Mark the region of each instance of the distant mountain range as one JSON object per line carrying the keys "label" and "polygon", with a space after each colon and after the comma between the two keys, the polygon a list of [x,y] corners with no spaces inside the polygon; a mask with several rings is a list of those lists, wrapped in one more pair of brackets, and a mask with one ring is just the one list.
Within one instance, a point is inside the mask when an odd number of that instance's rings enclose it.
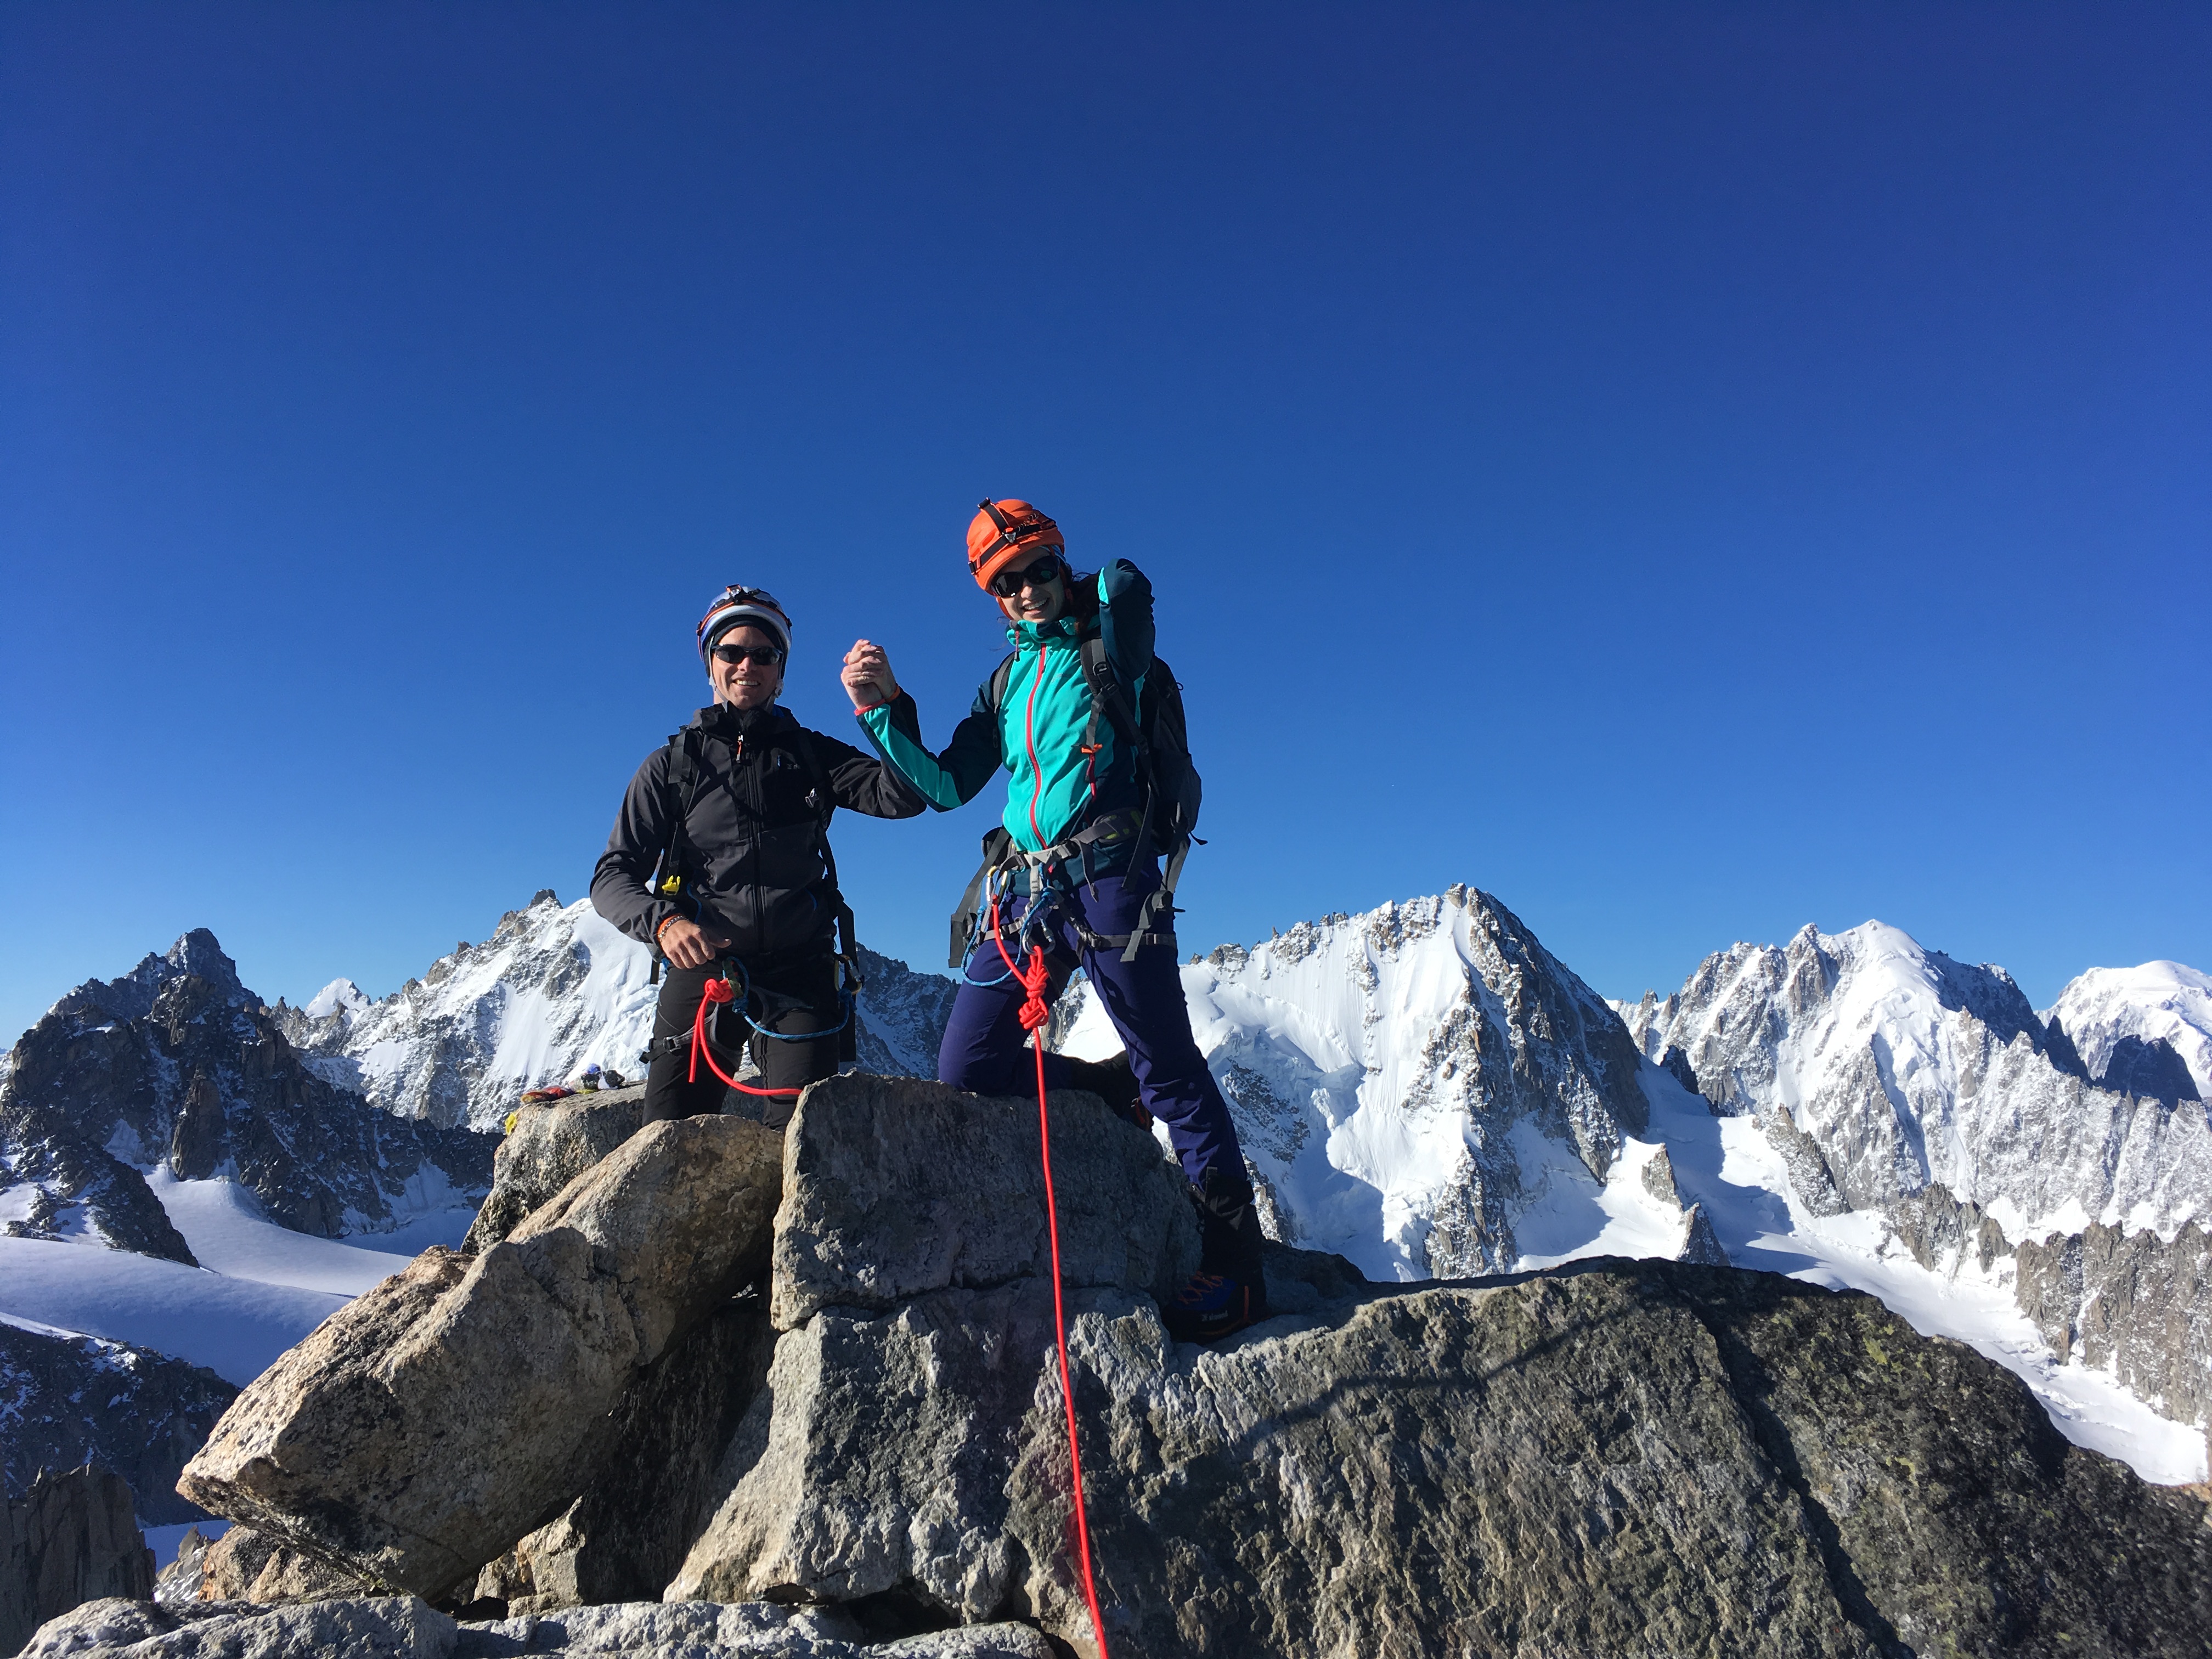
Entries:
{"label": "distant mountain range", "polygon": [[[1673,994],[1606,1003],[1492,896],[1458,887],[1192,958],[1182,971],[1197,1035],[1232,1105],[1273,1236],[1346,1255],[1372,1277],[1409,1279],[1511,1272],[1597,1253],[1729,1261],[1874,1291],[1921,1328],[1964,1339],[2025,1376],[2066,1431],[2160,1479],[2202,1478],[2212,1398],[2212,981],[2173,963],[2086,973],[2039,1014],[2001,969],[1958,963],[1880,923],[1716,953]],[[605,1066],[634,1074],[654,1006],[644,950],[547,890],[383,1000],[338,979],[302,1008],[262,1006],[204,932],[116,981],[73,991],[9,1054],[0,1088],[0,1231],[189,1260],[163,1206],[170,1181],[198,1176],[237,1182],[271,1221],[323,1236],[367,1234],[481,1191],[496,1131],[522,1090]],[[928,1076],[956,984],[869,953],[859,1017],[864,1069]],[[1094,1056],[1120,1045],[1080,979],[1054,1012],[1055,1045]]]}
{"label": "distant mountain range", "polygon": [[[524,909],[507,913],[483,945],[461,944],[390,996],[372,1001],[349,979],[335,980],[301,1009],[278,1002],[272,1017],[319,1073],[394,1115],[444,1125],[496,1131],[522,1090],[579,1075],[594,1064],[630,1077],[642,1074],[640,1055],[650,1037],[657,995],[647,951],[599,917],[586,900],[562,907],[552,890],[542,890]],[[862,951],[859,1062],[863,1069],[895,1075],[934,1076],[937,1046],[955,987],[941,975],[914,973],[900,962]]]}

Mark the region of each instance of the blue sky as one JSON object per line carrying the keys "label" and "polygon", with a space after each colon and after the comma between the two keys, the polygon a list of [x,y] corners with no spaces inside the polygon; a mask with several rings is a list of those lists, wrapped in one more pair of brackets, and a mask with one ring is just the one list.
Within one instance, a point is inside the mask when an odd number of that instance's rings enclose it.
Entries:
{"label": "blue sky", "polygon": [[[1133,557],[1158,586],[1161,647],[1185,683],[1212,836],[1186,877],[1186,949],[1468,881],[1496,893],[1602,993],[1671,988],[1711,950],[1881,917],[1959,957],[2006,963],[2040,1004],[2081,968],[2167,957],[2212,967],[2205,639],[2212,607],[2212,13],[2159,7],[48,5],[0,9],[0,1026],[16,1031],[65,988],[210,926],[263,994],[301,997],[341,973],[381,994],[545,885],[580,896],[629,772],[704,697],[690,625],[726,580],[771,586],[799,621],[789,704],[822,730],[851,732],[834,665],[855,634],[882,641],[940,742],[1002,648],[962,562],[962,529],[982,492],[1034,498],[1061,520],[1077,561]],[[931,967],[993,804],[916,824],[839,822],[840,859],[868,943]]]}

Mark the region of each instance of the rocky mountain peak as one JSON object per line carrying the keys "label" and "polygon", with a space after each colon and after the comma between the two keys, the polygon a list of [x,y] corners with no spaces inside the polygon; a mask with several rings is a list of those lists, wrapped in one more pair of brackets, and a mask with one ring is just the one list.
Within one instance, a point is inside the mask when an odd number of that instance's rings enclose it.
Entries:
{"label": "rocky mountain peak", "polygon": [[202,928],[114,981],[91,981],[67,995],[14,1046],[0,1093],[0,1153],[24,1214],[8,1227],[17,1235],[58,1238],[85,1228],[114,1247],[189,1262],[192,1257],[144,1178],[157,1168],[182,1181],[227,1176],[253,1191],[270,1220],[325,1237],[388,1225],[429,1194],[482,1191],[489,1181],[490,1139],[393,1122],[304,1065],[275,1014],[246,988],[211,933]]}
{"label": "rocky mountain peak", "polygon": [[155,999],[165,987],[185,977],[203,981],[211,1000],[230,1007],[258,1001],[240,984],[235,966],[210,931],[197,927],[182,935],[166,953],[148,955],[127,974],[112,981],[91,980],[66,994],[53,1005],[49,1014],[82,1018],[94,1015],[111,1020],[131,1020],[145,1017],[152,1011]]}

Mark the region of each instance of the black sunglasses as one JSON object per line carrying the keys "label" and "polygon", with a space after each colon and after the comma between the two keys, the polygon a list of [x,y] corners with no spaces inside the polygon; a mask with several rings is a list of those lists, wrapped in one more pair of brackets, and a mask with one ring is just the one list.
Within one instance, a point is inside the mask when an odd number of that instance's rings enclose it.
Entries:
{"label": "black sunglasses", "polygon": [[1060,578],[1064,568],[1060,555],[1049,554],[1022,570],[1004,569],[993,577],[989,584],[989,592],[1000,599],[1012,598],[1028,586],[1042,586]]}
{"label": "black sunglasses", "polygon": [[782,664],[786,653],[774,645],[747,646],[738,644],[717,644],[712,650],[712,655],[724,664],[734,666],[749,660],[758,665],[771,666]]}

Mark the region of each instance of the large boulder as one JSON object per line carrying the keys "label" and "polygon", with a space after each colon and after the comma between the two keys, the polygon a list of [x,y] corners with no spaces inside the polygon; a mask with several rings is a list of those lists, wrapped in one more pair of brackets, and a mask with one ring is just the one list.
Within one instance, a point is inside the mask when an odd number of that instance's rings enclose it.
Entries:
{"label": "large boulder", "polygon": [[618,1659],[1052,1659],[1050,1645],[1035,1629],[1015,1624],[948,1630],[871,1644],[860,1623],[838,1609],[755,1605],[629,1603],[580,1609],[556,1617],[526,1616],[486,1622],[460,1622],[412,1597],[346,1598],[275,1608],[238,1603],[156,1604],[142,1601],[102,1600],[84,1606],[40,1629],[20,1659],[510,1659],[514,1656],[601,1656]]}
{"label": "large boulder", "polygon": [[[1494,1280],[1383,1288],[1297,1251],[1270,1251],[1271,1292],[1287,1314],[1212,1350],[1169,1341],[1152,1294],[1188,1224],[1171,1165],[1093,1102],[1053,1101],[1074,1378],[1094,1554],[1114,1651],[1186,1655],[1886,1655],[1907,1652],[2197,1653],[2212,1623],[2212,1534],[2197,1505],[2064,1441],[2018,1379],[1957,1343],[1922,1338],[1874,1300],[1722,1267],[1609,1261]],[[768,1376],[722,1459],[725,1494],[666,1595],[903,1606],[921,1621],[1028,1619],[1081,1649],[1092,1640],[1074,1564],[1066,1432],[1036,1185],[1018,1167],[1036,1152],[1035,1110],[872,1079],[811,1090],[791,1127],[770,1299],[780,1335]]]}
{"label": "large boulder", "polygon": [[553,1199],[577,1176],[615,1151],[643,1127],[644,1085],[640,1084],[617,1090],[580,1094],[550,1103],[521,1105],[513,1114],[493,1158],[493,1185],[460,1249],[473,1256],[506,1239],[524,1219]]}
{"label": "large boulder", "polygon": [[277,1536],[372,1582],[435,1598],[468,1582],[485,1562],[561,1510],[589,1478],[602,1418],[674,1341],[763,1267],[781,1176],[781,1138],[739,1118],[696,1118],[648,1126],[476,1259],[435,1249],[337,1313],[244,1392],[185,1470],[179,1487],[192,1502]]}
{"label": "large boulder", "polygon": [[763,1380],[774,1344],[762,1297],[749,1291],[720,1305],[680,1339],[626,1391],[595,1433],[594,1473],[569,1508],[483,1569],[473,1592],[477,1601],[501,1601],[514,1613],[544,1613],[584,1605],[652,1600],[672,1578],[722,1492],[715,1480],[720,1454]]}
{"label": "large boulder", "polygon": [[151,1596],[155,1578],[155,1559],[135,1521],[131,1488],[116,1473],[88,1465],[60,1474],[38,1470],[21,1502],[0,1501],[0,1653],[13,1653],[42,1622],[96,1598]]}
{"label": "large boulder", "polygon": [[[935,1083],[854,1073],[826,1080],[807,1090],[787,1130],[783,1203],[776,1218],[769,1315],[779,1330],[793,1330],[828,1305],[884,1311],[933,1290],[989,1287],[1048,1273],[1051,1267],[1036,1099],[983,1097]],[[1184,1176],[1150,1136],[1118,1119],[1094,1094],[1069,1091],[1050,1097],[1061,1269],[1068,1285],[1125,1286],[1165,1297],[1196,1268],[1197,1233]]]}

